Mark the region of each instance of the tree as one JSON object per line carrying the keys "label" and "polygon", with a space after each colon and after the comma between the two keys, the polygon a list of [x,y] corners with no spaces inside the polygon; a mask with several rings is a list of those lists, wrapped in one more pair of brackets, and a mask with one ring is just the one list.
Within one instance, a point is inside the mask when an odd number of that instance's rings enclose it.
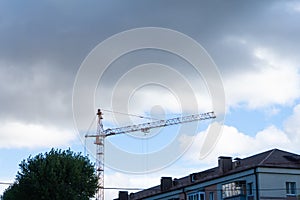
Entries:
{"label": "tree", "polygon": [[94,171],[94,167],[87,157],[84,157],[80,154],[76,154],[69,150],[64,150],[66,151],[52,149],[49,153],[39,154],[34,157],[30,157],[26,160],[23,160],[20,165],[20,171],[17,173],[16,180],[13,185],[6,190],[3,195],[3,200],[16,200],[20,199],[25,200],[55,200],[87,200],[95,195],[97,188],[97,177]]}

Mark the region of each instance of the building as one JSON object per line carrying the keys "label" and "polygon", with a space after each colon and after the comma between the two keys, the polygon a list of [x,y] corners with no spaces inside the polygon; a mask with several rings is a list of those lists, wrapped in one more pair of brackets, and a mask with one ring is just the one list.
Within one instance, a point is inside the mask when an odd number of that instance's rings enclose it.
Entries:
{"label": "building", "polygon": [[218,162],[218,166],[201,172],[194,173],[182,178],[162,177],[160,185],[150,188],[128,195],[128,193],[123,191],[119,193],[117,200],[193,200],[220,200],[222,199],[235,200],[296,200],[300,194],[300,155],[295,154],[277,149],[273,149],[244,159],[236,158],[233,161],[231,157],[219,157]]}

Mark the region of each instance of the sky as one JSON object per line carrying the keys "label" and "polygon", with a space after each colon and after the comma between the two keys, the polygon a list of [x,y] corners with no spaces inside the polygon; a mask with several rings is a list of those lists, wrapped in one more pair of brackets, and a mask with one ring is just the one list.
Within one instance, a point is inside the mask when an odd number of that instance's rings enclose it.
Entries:
{"label": "sky", "polygon": [[[217,165],[217,157],[223,155],[241,158],[274,148],[285,150],[300,154],[300,132],[298,125],[300,118],[300,24],[300,2],[291,0],[287,1],[182,1],[176,0],[154,1],[126,1],[122,0],[110,1],[57,1],[18,1],[0,0],[0,182],[13,183],[20,162],[32,155],[48,151],[52,148],[70,149],[76,152],[86,153],[82,136],[88,131],[95,132],[96,123],[93,117],[98,107],[104,109],[104,127],[115,127],[144,122],[148,120],[115,113],[122,112],[158,119],[165,119],[193,113],[208,112],[216,108],[212,101],[223,104],[225,112],[217,113],[223,120],[218,121],[210,120],[156,130],[147,133],[111,137],[107,141],[125,151],[135,154],[143,154],[146,163],[138,163],[145,168],[137,174],[125,168],[132,161],[122,159],[119,154],[105,155],[123,162],[118,166],[108,163],[105,175],[105,187],[145,188],[159,184],[161,176],[181,177]],[[127,45],[134,44],[135,40],[116,40],[116,36],[129,30],[148,30],[147,27],[155,27],[157,31],[171,30],[193,40],[203,48],[202,54],[210,58],[218,74],[216,81],[198,71],[178,54],[160,49],[140,49],[120,55],[109,64],[102,73],[96,72],[79,79],[94,54],[102,61]],[[211,145],[209,153],[203,157],[198,155],[210,132],[210,128],[216,124],[223,127]],[[171,160],[160,158],[154,162],[161,164],[151,171],[153,153],[168,149],[172,142],[178,146],[178,152],[172,157],[173,147],[163,154],[167,159],[169,153]],[[190,57],[198,56],[198,52],[192,52],[185,48],[186,43],[179,40],[173,40],[169,45],[185,50]],[[213,96],[214,91],[209,84],[210,80],[218,83],[217,88],[224,92],[225,100],[217,99]],[[105,190],[106,200],[117,197],[117,190]],[[93,154],[92,141],[88,141],[88,154]],[[104,48],[106,44],[112,45],[111,41],[119,43],[115,48]],[[0,195],[8,185],[0,184]],[[162,37],[159,41],[163,44],[170,37]],[[150,43],[155,41],[154,35],[145,35],[151,38]],[[93,100],[87,97],[92,90]],[[97,81],[90,86],[92,77]],[[83,88],[81,93],[77,93],[79,86]],[[96,49],[105,50],[101,55]],[[99,63],[96,68],[105,69]]]}

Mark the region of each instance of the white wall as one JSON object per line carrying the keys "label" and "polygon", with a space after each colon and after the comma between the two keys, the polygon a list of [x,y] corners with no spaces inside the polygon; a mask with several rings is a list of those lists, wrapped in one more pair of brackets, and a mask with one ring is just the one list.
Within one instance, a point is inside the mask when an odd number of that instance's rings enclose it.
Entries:
{"label": "white wall", "polygon": [[[258,176],[259,178],[259,182],[258,180],[260,191],[260,197],[281,197],[285,198],[286,196],[286,182],[296,182],[296,188],[299,188],[300,188],[300,168],[299,170],[289,169],[274,169],[262,168],[258,170],[259,174]],[[298,189],[295,194],[300,194],[300,190]]]}

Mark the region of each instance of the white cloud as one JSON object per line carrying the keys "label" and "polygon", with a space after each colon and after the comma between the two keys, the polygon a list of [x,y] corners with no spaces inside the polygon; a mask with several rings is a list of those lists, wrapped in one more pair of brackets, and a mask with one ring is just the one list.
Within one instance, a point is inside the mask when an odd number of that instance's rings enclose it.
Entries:
{"label": "white cloud", "polygon": [[290,138],[287,133],[281,130],[274,126],[270,126],[257,133],[253,136],[250,136],[245,133],[240,132],[237,128],[230,126],[223,125],[223,131],[216,145],[210,154],[202,160],[199,160],[200,147],[203,145],[203,142],[207,132],[201,132],[197,135],[193,144],[184,157],[184,158],[192,164],[199,163],[205,163],[211,166],[215,165],[219,156],[246,157],[263,151],[268,150],[275,148],[292,151],[300,150],[299,145],[297,141]]}
{"label": "white cloud", "polygon": [[[193,169],[188,169],[181,166],[175,165],[169,167],[153,173],[135,174],[130,174],[117,172],[113,172],[106,169],[104,181],[105,179],[105,187],[108,188],[117,188],[115,189],[109,189],[105,190],[105,199],[109,200],[112,199],[117,198],[118,194],[118,191],[126,191],[126,188],[146,189],[160,184],[160,178],[163,177],[181,178],[189,174],[190,173],[197,171]],[[140,191],[138,190],[127,190],[130,193]]]}
{"label": "white cloud", "polygon": [[227,106],[235,106],[246,105],[246,107],[254,109],[258,108],[267,107],[274,105],[287,105],[293,103],[296,99],[300,97],[300,76],[297,68],[293,63],[289,62],[273,53],[270,49],[262,48],[256,48],[253,53],[256,59],[256,66],[255,70],[249,71],[245,71],[242,73],[237,74],[237,73],[224,78],[225,89],[227,100]]}
{"label": "white cloud", "polygon": [[[135,92],[129,99],[125,99],[121,97],[118,97],[116,102],[128,102],[122,106],[110,107],[108,106],[106,107],[102,105],[110,105],[106,102],[101,104],[102,108],[109,110],[113,110],[119,112],[145,116],[155,119],[167,119],[180,116],[180,114],[185,115],[193,114],[198,113],[202,113],[212,111],[212,103],[210,97],[208,93],[204,88],[202,93],[198,91],[192,91],[183,90],[177,93],[168,90],[160,86],[155,86],[151,85],[151,87],[147,88],[142,91]],[[108,113],[104,111],[105,122],[109,122],[118,126],[125,126],[129,124],[136,124],[145,122],[145,119],[140,119],[134,116],[121,115],[117,113]]]}
{"label": "white cloud", "polygon": [[287,133],[287,134],[289,137],[290,138],[297,143],[300,144],[300,131],[299,127],[300,115],[300,104],[299,104],[295,106],[293,110],[293,114],[284,122],[284,128]]}
{"label": "white cloud", "polygon": [[[270,114],[275,114],[280,111],[275,109],[277,105],[292,105],[296,99],[300,98],[300,76],[299,69],[297,64],[279,54],[275,49],[258,46],[252,41],[239,36],[235,37],[228,37],[225,41],[240,44],[239,48],[246,48],[249,59],[239,63],[239,69],[234,70],[230,73],[223,74],[223,81],[225,89],[227,108],[244,106],[251,109],[269,108],[273,108]],[[129,99],[124,99],[122,92],[127,91],[125,84],[120,87],[120,91],[116,93],[115,98],[117,103],[113,107],[110,101],[105,101],[99,97],[99,101],[104,101],[100,104],[107,108],[114,107],[114,110],[133,113],[143,114],[151,112],[151,108],[158,105],[166,112],[181,113],[181,110],[189,112],[198,112],[194,109],[198,108],[199,112],[205,112],[211,109],[212,105],[211,98],[203,81],[197,81],[191,80],[192,75],[189,79],[194,87],[193,90],[188,90],[186,86],[183,90],[180,83],[186,83],[183,81],[176,83],[173,78],[169,81],[170,85],[176,85],[169,88],[162,87],[161,85],[155,84],[142,87],[135,91],[131,91],[131,95]],[[110,118],[105,119],[112,122],[116,120]],[[124,121],[119,117],[121,122]],[[124,102],[121,106],[120,102]]]}
{"label": "white cloud", "polygon": [[[108,188],[119,188],[121,189],[117,189],[105,190],[105,199],[112,199],[117,198],[118,194],[118,191],[126,190],[126,188],[137,188],[141,189],[144,188],[148,188],[159,184],[161,174],[155,174],[135,175],[116,172],[105,176],[105,187]],[[128,190],[129,193],[139,191],[137,190]]]}
{"label": "white cloud", "polygon": [[4,193],[3,192],[10,186],[8,183],[11,183],[11,180],[6,179],[2,179],[0,185],[0,195]]}
{"label": "white cloud", "polygon": [[69,144],[70,142],[74,140],[76,136],[74,132],[66,131],[68,130],[63,130],[53,127],[49,126],[45,126],[37,124],[25,124],[25,123],[9,121],[10,122],[0,122],[0,148],[26,148],[47,147],[64,146]]}

